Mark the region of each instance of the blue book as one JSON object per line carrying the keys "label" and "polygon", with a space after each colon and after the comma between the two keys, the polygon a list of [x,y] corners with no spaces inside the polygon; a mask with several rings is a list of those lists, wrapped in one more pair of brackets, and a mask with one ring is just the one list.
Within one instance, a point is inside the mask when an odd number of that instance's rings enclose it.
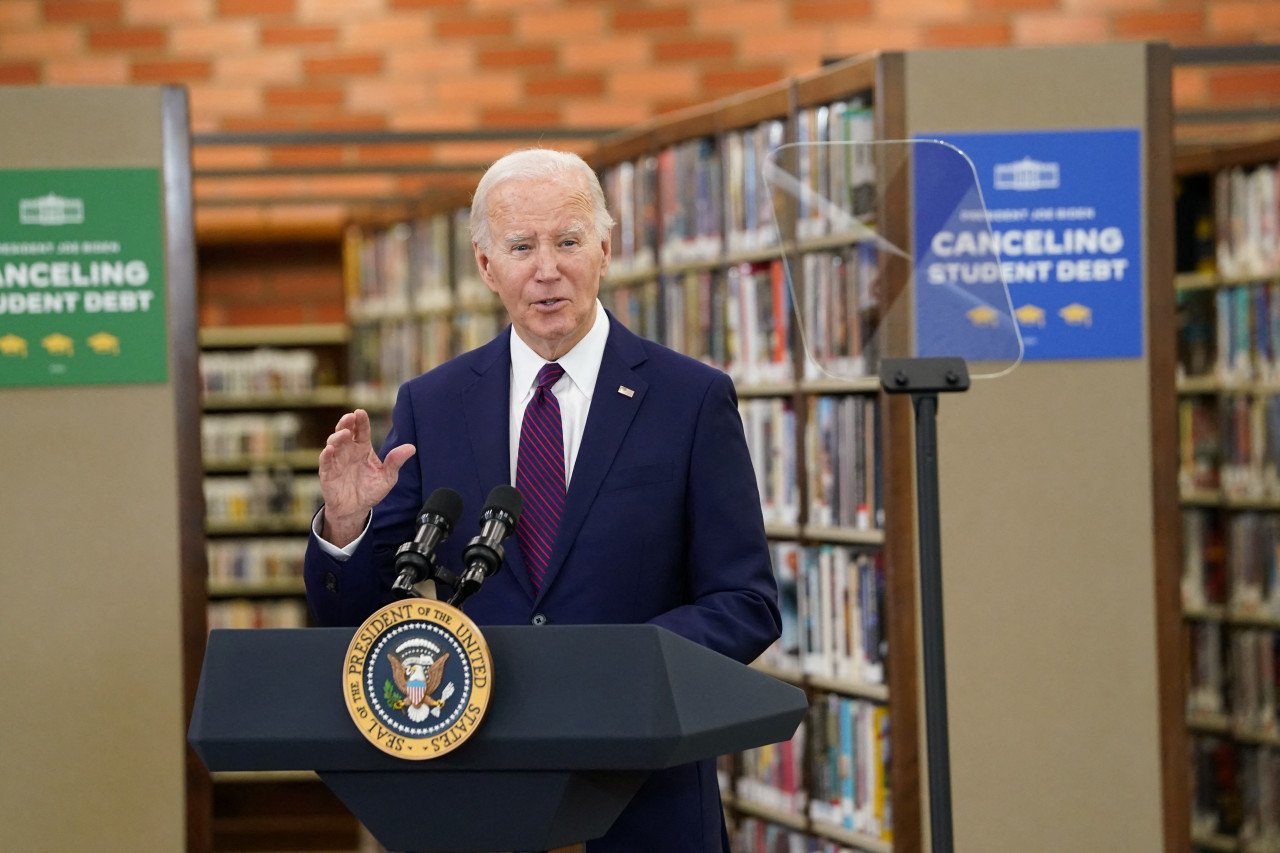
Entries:
{"label": "blue book", "polygon": [[841,710],[839,724],[840,752],[843,758],[843,764],[841,776],[841,807],[842,823],[845,829],[853,829],[856,798],[855,784],[857,761],[854,732],[854,717],[856,702],[845,697],[841,702]]}
{"label": "blue book", "polygon": [[1216,370],[1219,380],[1225,380],[1229,378],[1232,364],[1231,353],[1231,346],[1233,338],[1231,328],[1233,316],[1230,289],[1225,287],[1215,291],[1216,335],[1216,345],[1217,359]]}

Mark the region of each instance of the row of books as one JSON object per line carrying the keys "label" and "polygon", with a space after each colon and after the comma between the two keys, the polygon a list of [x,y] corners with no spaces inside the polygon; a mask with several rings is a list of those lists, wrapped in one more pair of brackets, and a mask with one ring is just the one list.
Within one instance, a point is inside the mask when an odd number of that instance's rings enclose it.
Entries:
{"label": "row of books", "polygon": [[236,629],[257,628],[302,628],[308,625],[308,611],[304,601],[295,597],[268,600],[229,599],[210,602],[207,609],[207,626],[209,630],[224,628]]}
{"label": "row of books", "polygon": [[348,350],[349,370],[349,388],[356,405],[374,405],[392,400],[399,385],[418,374],[423,361],[420,340],[426,328],[435,325],[435,319],[421,320],[403,316],[363,322],[355,325]]}
{"label": "row of books", "polygon": [[726,248],[730,255],[758,251],[777,245],[780,241],[775,212],[775,195],[764,179],[764,163],[771,153],[786,141],[786,123],[779,119],[769,119],[755,126],[727,133],[724,138],[724,157],[726,200]]}
{"label": "row of books", "polygon": [[[782,243],[778,221],[784,221],[793,198],[798,203],[796,237],[801,240],[854,231],[855,219],[864,220],[874,212],[876,170],[873,146],[867,145],[874,137],[874,114],[866,101],[854,99],[800,110],[793,135],[783,119],[768,119],[751,126],[671,144],[652,156],[645,156],[606,168],[600,178],[616,223],[613,233],[614,272],[626,275],[646,274],[658,263],[667,266],[712,261],[768,249]],[[778,152],[789,141],[800,143],[797,147]]]}
{"label": "row of books", "polygon": [[781,163],[785,172],[792,169],[800,190],[792,190],[798,204],[796,234],[798,239],[803,240],[856,231],[856,223],[864,221],[874,214],[876,191],[876,147],[871,143],[874,137],[874,114],[867,101],[855,100],[802,109],[797,116],[796,155],[795,164]]}
{"label": "row of books", "polygon": [[[869,530],[883,527],[882,472],[878,450],[880,429],[879,408],[875,398],[861,395],[820,395],[808,398],[807,435],[804,444],[808,502],[807,522],[813,526]],[[798,473],[796,415],[790,397],[748,398],[739,403],[767,524],[794,524],[799,520],[802,500]]]}
{"label": "row of books", "polygon": [[887,707],[862,699],[823,693],[813,700],[805,720],[791,740],[747,750],[739,755],[735,791],[736,798],[777,812],[797,816],[887,841],[892,839],[892,800],[889,782],[889,716]]}
{"label": "row of books", "polygon": [[1280,282],[1271,280],[1245,284],[1185,292],[1179,297],[1179,369],[1187,377],[1211,376],[1223,383],[1275,383],[1280,380]]}
{"label": "row of books", "polygon": [[791,302],[782,260],[769,262],[734,265],[722,274],[705,271],[686,273],[671,290],[682,289],[684,298],[673,299],[670,312],[673,331],[681,329],[679,337],[667,344],[726,371],[738,381],[748,384],[786,381],[793,377],[791,345]]}
{"label": "row of books", "polygon": [[622,285],[603,288],[600,293],[601,303],[628,329],[640,336],[658,342],[663,342],[665,338],[665,329],[663,289],[656,278],[638,280]]}
{"label": "row of books", "polygon": [[458,353],[471,349],[492,339],[507,322],[505,311],[495,301],[492,310],[461,310],[450,316],[441,315],[389,318],[355,324],[349,350],[349,370],[351,394],[357,405],[386,405],[393,401],[400,384],[441,364]]}
{"label": "row of books", "polygon": [[854,849],[830,840],[808,834],[802,831],[753,817],[746,817],[740,821],[733,835],[733,850],[739,853],[859,853]]}
{"label": "row of books", "polygon": [[1179,486],[1182,493],[1216,490],[1221,487],[1221,423],[1223,419],[1216,396],[1190,396],[1179,399]]}
{"label": "row of books", "polygon": [[720,259],[723,252],[723,227],[724,189],[727,180],[735,179],[722,173],[720,151],[713,136],[680,141],[663,149],[657,154],[657,185],[660,237],[659,253],[660,263],[667,265]]}
{"label": "row of books", "polygon": [[799,521],[801,500],[797,451],[796,418],[792,399],[781,397],[743,399],[739,401],[739,410],[743,420],[747,443],[754,469],[766,524],[793,525]]}
{"label": "row of books", "polygon": [[1184,509],[1182,516],[1184,558],[1182,580],[1183,606],[1192,611],[1210,605],[1226,605],[1236,616],[1280,620],[1280,515],[1253,510],[1228,513],[1223,519],[1209,509]]}
{"label": "row of books", "polygon": [[1190,627],[1189,660],[1189,680],[1187,696],[1187,712],[1192,715],[1222,715],[1226,707],[1225,684],[1227,661],[1223,653],[1223,625],[1212,622],[1193,622]]}
{"label": "row of books", "polygon": [[1234,836],[1243,843],[1242,850],[1276,849],[1280,844],[1280,750],[1274,747],[1239,745],[1215,736],[1195,736],[1191,744],[1194,785],[1192,795],[1192,836]]}
{"label": "row of books", "polygon": [[1241,166],[1222,170],[1215,175],[1214,192],[1216,266],[1219,274],[1229,279],[1273,274],[1280,271],[1280,194],[1276,185],[1280,175],[1275,165],[1266,163],[1247,167]]}
{"label": "row of books", "polygon": [[1183,492],[1221,489],[1227,496],[1237,498],[1280,498],[1280,395],[1232,393],[1219,398],[1202,395],[1184,396],[1179,402],[1180,438],[1179,479]]}
{"label": "row of books", "polygon": [[603,171],[601,179],[607,206],[614,220],[611,238],[611,272],[616,275],[628,275],[650,271],[656,267],[656,248],[658,243],[657,182],[657,157],[645,156],[633,161],[625,161]]}
{"label": "row of books", "polygon": [[307,540],[302,538],[276,538],[259,537],[252,538],[208,540],[207,544],[208,576],[212,582],[253,584],[301,578]]}
{"label": "row of books", "polygon": [[1242,730],[1274,737],[1280,734],[1280,717],[1278,713],[1277,696],[1280,692],[1280,670],[1276,667],[1280,659],[1280,630],[1237,628],[1231,632],[1230,640],[1233,672],[1230,681],[1230,707],[1233,724]]}
{"label": "row of books", "polygon": [[740,383],[784,382],[794,378],[792,354],[791,298],[783,260],[734,265],[726,270],[697,269],[678,274],[662,274],[653,279],[630,282],[603,290],[602,302],[630,330],[724,370]]}
{"label": "row of books", "polygon": [[348,316],[353,322],[389,317],[402,317],[414,312],[425,312],[450,309],[454,302],[452,275],[453,220],[449,213],[377,229],[349,228],[345,240],[347,263],[346,283]]}
{"label": "row of books", "polygon": [[[638,333],[723,369],[740,382],[750,384],[788,381],[794,377],[792,309],[793,297],[800,299],[800,329],[806,354],[804,376],[809,379],[862,377],[875,370],[880,351],[876,345],[879,320],[878,266],[875,245],[866,242],[841,251],[808,252],[795,258],[732,265],[725,270],[698,269],[607,288],[602,299],[622,323]],[[788,262],[798,267],[798,296],[794,296]]]}
{"label": "row of books", "polygon": [[892,839],[892,801],[889,777],[890,737],[888,709],[881,704],[827,693],[824,701],[817,699],[811,704],[808,716],[809,748],[807,752],[814,780],[809,812],[811,819],[888,841]]}
{"label": "row of books", "polygon": [[1280,732],[1277,698],[1280,693],[1280,630],[1239,627],[1229,629],[1221,623],[1210,621],[1196,621],[1191,627],[1188,703],[1188,712],[1194,715],[1227,716],[1236,730],[1254,737],[1276,737]]}
{"label": "row of books", "polygon": [[315,475],[299,475],[284,466],[270,470],[259,468],[254,469],[246,476],[205,477],[204,488],[207,521],[216,524],[247,523],[263,519],[278,519],[303,524],[307,523],[323,503],[319,477]]}
{"label": "row of books", "polygon": [[246,459],[264,460],[297,450],[302,426],[300,417],[291,411],[271,414],[248,413],[231,415],[219,414],[207,414],[203,416],[201,426],[203,458],[208,462],[231,462]]}
{"label": "row of books", "polygon": [[264,347],[246,351],[205,351],[199,357],[199,368],[203,393],[249,398],[310,393],[317,385],[318,357],[314,351],[306,349],[287,350]]}
{"label": "row of books", "polygon": [[810,252],[800,256],[800,294],[797,298],[805,352],[805,377],[812,379],[827,377],[845,378],[868,376],[876,370],[880,353],[878,338],[880,315],[879,272],[877,251],[873,243],[861,243],[839,251]]}
{"label": "row of books", "polygon": [[779,588],[779,602],[782,618],[782,635],[762,658],[764,663],[786,674],[818,676],[863,685],[884,685],[888,649],[884,610],[885,577],[882,554],[841,545],[803,546],[793,542],[773,542],[770,548]]}
{"label": "row of books", "polygon": [[738,799],[759,805],[774,811],[796,816],[804,816],[807,807],[808,793],[805,776],[809,745],[806,722],[802,722],[791,739],[783,743],[769,744],[747,750],[738,755],[734,793]]}
{"label": "row of books", "polygon": [[808,488],[808,524],[819,526],[836,526],[863,530],[883,527],[882,472],[878,450],[880,429],[879,406],[876,398],[862,395],[821,396],[809,397],[807,427],[809,434],[805,444]]}

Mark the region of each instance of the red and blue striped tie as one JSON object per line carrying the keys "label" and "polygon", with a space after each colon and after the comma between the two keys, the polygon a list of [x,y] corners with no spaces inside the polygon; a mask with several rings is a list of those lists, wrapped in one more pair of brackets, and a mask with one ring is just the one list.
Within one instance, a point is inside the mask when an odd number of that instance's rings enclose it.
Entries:
{"label": "red and blue striped tie", "polygon": [[540,590],[545,578],[548,565],[566,498],[563,432],[560,406],[550,387],[565,373],[563,367],[553,362],[545,365],[538,374],[533,396],[524,413],[518,451],[516,486],[524,502],[517,530],[518,542],[535,589]]}

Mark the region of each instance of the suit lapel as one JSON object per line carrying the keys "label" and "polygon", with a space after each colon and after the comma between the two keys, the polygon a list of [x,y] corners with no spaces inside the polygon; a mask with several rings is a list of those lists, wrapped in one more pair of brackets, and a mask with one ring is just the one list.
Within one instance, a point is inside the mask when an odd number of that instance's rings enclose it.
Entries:
{"label": "suit lapel", "polygon": [[[476,372],[476,380],[462,390],[463,414],[475,461],[480,501],[484,500],[495,485],[510,483],[510,331],[506,330],[475,353],[477,357],[471,368]],[[533,600],[535,592],[514,536],[504,543],[505,559],[520,585]],[[478,517],[481,506],[473,508]]]}
{"label": "suit lapel", "polygon": [[[610,331],[592,399],[581,446],[575,462],[564,511],[542,589],[544,595],[554,581],[577,535],[625,436],[646,394],[648,384],[632,370],[646,358],[638,338],[610,315]],[[635,392],[631,397],[619,392],[622,386]]]}

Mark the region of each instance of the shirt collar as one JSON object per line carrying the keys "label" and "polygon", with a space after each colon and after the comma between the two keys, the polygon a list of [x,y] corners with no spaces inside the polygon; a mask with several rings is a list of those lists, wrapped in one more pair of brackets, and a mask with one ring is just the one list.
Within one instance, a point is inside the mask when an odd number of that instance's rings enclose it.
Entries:
{"label": "shirt collar", "polygon": [[[609,319],[600,301],[596,298],[596,312],[593,325],[584,338],[558,360],[566,374],[578,389],[590,399],[594,390],[609,332]],[[530,348],[511,327],[510,342],[512,373],[512,386],[518,393],[517,399],[522,399],[531,392],[538,372],[547,362]]]}

